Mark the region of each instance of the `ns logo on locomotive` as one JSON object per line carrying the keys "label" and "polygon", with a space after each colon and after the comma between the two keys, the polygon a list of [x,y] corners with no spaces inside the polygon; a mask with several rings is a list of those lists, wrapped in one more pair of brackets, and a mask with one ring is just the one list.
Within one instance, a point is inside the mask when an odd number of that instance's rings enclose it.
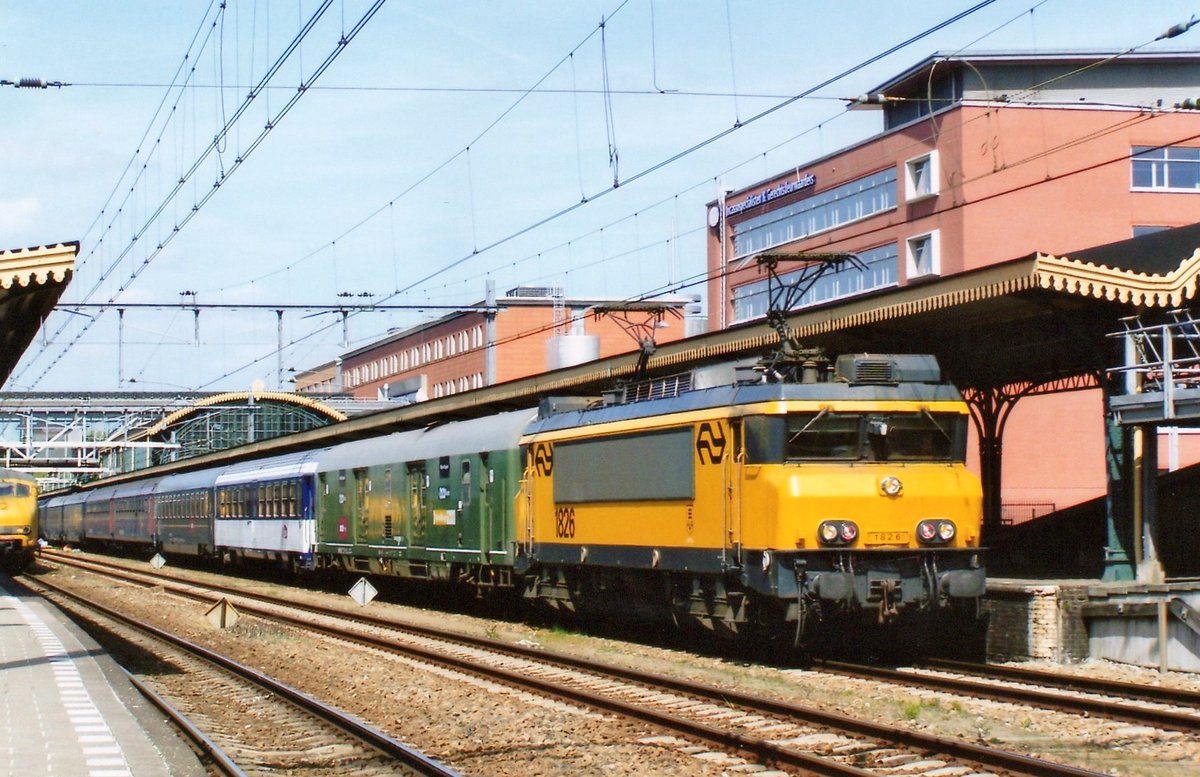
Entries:
{"label": "ns logo on locomotive", "polygon": [[572,397],[543,400],[540,408],[435,425],[319,449],[51,495],[41,503],[44,531],[50,539],[125,545],[223,559],[265,559],[303,569],[331,568],[520,594],[527,604],[582,619],[643,616],[730,637],[817,647],[838,634],[947,634],[946,624],[973,627],[986,583],[980,543],[981,488],[965,465],[968,407],[929,355],[851,355],[793,381],[763,372],[709,367],[673,384],[687,388],[633,402],[615,391],[600,399]]}

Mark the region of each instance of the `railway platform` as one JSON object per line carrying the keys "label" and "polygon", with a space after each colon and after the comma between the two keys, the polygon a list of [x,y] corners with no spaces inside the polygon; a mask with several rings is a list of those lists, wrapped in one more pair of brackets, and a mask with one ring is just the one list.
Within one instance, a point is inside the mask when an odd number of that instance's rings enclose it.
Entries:
{"label": "railway platform", "polygon": [[1018,579],[990,578],[983,610],[988,619],[987,655],[990,660],[1039,660],[1070,664],[1090,659],[1104,659],[1151,668],[1200,673],[1200,580],[1182,580],[1158,584],[1127,582],[1108,582],[1092,579]]}
{"label": "railway platform", "polygon": [[206,773],[192,750],[182,741],[161,715],[135,688],[103,648],[49,603],[15,585],[10,578],[0,573],[0,775],[33,777],[199,777]]}

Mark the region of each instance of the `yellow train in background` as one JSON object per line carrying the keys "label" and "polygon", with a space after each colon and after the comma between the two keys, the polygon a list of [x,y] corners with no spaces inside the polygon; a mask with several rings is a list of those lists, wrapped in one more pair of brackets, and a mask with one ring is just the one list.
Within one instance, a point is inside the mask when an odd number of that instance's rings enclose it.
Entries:
{"label": "yellow train in background", "polygon": [[14,470],[0,469],[0,564],[5,572],[12,574],[20,572],[32,561],[39,537],[38,524],[37,483],[34,477]]}
{"label": "yellow train in background", "polygon": [[828,647],[837,639],[858,640],[870,631],[925,639],[947,624],[973,626],[986,584],[980,544],[982,489],[965,464],[969,410],[956,388],[942,381],[936,360],[926,355],[860,355],[840,356],[832,370],[811,374],[807,382],[770,381],[760,369],[747,380],[705,379],[646,401],[610,401],[600,407],[548,406],[521,438],[528,461],[517,526],[526,598],[591,619],[639,614],[640,609],[659,606],[677,623],[699,625],[718,634],[775,641],[784,634],[796,645]]}

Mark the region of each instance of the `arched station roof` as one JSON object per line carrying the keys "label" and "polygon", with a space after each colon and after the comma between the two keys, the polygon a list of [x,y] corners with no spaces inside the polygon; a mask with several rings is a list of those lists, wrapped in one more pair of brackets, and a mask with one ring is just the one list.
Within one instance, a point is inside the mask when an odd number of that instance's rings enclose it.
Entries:
{"label": "arched station roof", "polygon": [[345,414],[312,398],[288,392],[266,391],[238,391],[212,395],[199,400],[166,416],[143,433],[142,437],[151,438],[168,433],[172,427],[177,427],[185,423],[188,418],[201,413],[208,408],[227,406],[240,408],[262,404],[290,406],[310,411],[316,416],[322,418],[327,423],[341,422],[348,418]]}

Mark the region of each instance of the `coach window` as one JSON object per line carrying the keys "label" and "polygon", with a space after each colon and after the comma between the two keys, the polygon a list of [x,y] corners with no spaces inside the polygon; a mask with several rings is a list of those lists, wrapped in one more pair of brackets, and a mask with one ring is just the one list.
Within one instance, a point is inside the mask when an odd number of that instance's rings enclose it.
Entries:
{"label": "coach window", "polygon": [[471,464],[468,459],[463,459],[461,463],[461,485],[460,496],[464,506],[470,505],[471,500],[472,491]]}

